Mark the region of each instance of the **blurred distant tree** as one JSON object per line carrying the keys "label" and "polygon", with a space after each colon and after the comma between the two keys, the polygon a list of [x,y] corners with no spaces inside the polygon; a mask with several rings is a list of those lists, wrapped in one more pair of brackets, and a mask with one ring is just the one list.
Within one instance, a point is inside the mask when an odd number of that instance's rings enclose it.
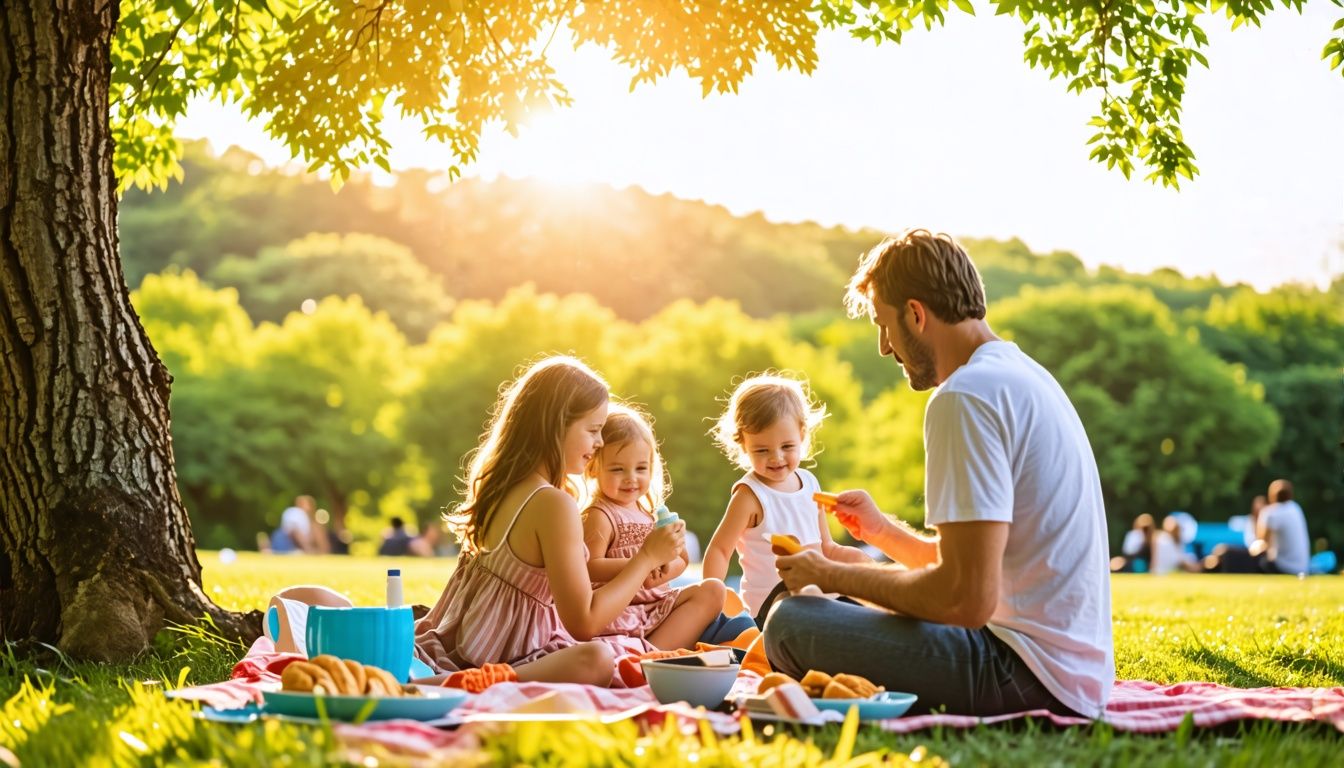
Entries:
{"label": "blurred distant tree", "polygon": [[233,146],[216,156],[204,140],[183,142],[184,181],[161,190],[127,189],[119,205],[118,227],[123,268],[128,285],[137,285],[147,273],[160,271],[171,264],[194,270],[204,277],[228,254],[251,256],[266,246],[282,245],[312,232],[348,233],[363,232],[399,240],[401,225],[394,211],[387,210],[386,191],[376,187],[367,175],[356,175],[337,193],[315,176],[265,166],[257,156]]}
{"label": "blurred distant tree", "polygon": [[283,503],[300,491],[319,497],[336,517],[352,509],[376,514],[378,497],[394,489],[399,467],[407,458],[400,432],[402,413],[400,397],[413,380],[404,338],[384,314],[371,314],[359,299],[328,298],[319,302],[313,314],[292,313],[282,325],[264,324],[257,327],[256,361],[243,391],[234,396],[240,401],[251,401],[260,412],[258,422],[238,425],[239,431],[265,430],[272,442],[268,451],[253,456],[253,466],[264,465],[268,482],[243,483],[253,487],[259,505],[269,496],[271,503],[257,511],[275,517]]}
{"label": "blurred distant tree", "polygon": [[1198,516],[1241,485],[1251,467],[1268,454],[1280,432],[1279,418],[1263,400],[1263,388],[1245,381],[1245,372],[1222,362],[1179,331],[1168,309],[1149,293],[1127,288],[1082,289],[1067,287],[1028,293],[994,307],[993,324],[1054,375],[1077,408],[1096,456],[1113,533],[1124,530],[1135,515],[1187,508]]}
{"label": "blurred distant tree", "polygon": [[1309,287],[1285,285],[1264,293],[1243,289],[1226,298],[1216,297],[1205,312],[1193,318],[1202,344],[1229,362],[1241,363],[1256,372],[1278,372],[1295,365],[1322,365],[1344,367],[1344,303],[1337,297]]}
{"label": "blurred distant tree", "polygon": [[411,342],[423,342],[435,325],[447,318],[452,305],[442,288],[440,278],[427,270],[405,246],[371,235],[312,234],[281,247],[266,247],[254,257],[228,256],[210,271],[208,278],[212,284],[236,288],[243,304],[256,321],[280,322],[289,313],[299,311],[303,301],[331,296],[349,297],[358,296],[371,311],[384,312]]}
{"label": "blurred distant tree", "polygon": [[419,503],[426,491],[405,482],[407,454],[399,434],[401,409],[399,399],[410,380],[404,339],[383,315],[374,316],[357,300],[329,299],[319,303],[311,316],[295,313],[281,326],[266,324],[254,331],[232,289],[211,290],[189,274],[150,276],[132,297],[151,338],[175,372],[172,431],[179,486],[202,540],[212,546],[250,546],[252,533],[272,529],[289,500],[299,493],[310,493],[339,520],[353,507],[357,513],[379,514],[379,502],[391,494]]}
{"label": "blurred distant tree", "polygon": [[1266,493],[1269,483],[1276,478],[1288,478],[1294,483],[1294,497],[1306,511],[1309,528],[1314,535],[1326,537],[1335,551],[1344,550],[1344,370],[1336,366],[1312,366],[1303,365],[1260,375],[1267,401],[1279,414],[1283,428],[1271,454],[1252,468],[1235,499],[1230,502],[1232,511],[1238,511],[1255,495]]}
{"label": "blurred distant tree", "polygon": [[244,414],[258,404],[239,395],[255,352],[252,322],[238,302],[237,292],[231,289],[215,290],[200,282],[192,271],[147,276],[130,298],[156,350],[174,378],[172,431],[179,489],[191,513],[193,528],[203,541],[218,546],[238,546],[244,543],[238,532],[256,526],[257,521],[248,517],[245,503],[239,497],[248,491],[238,470],[252,464],[257,454],[254,443],[265,436],[257,432],[258,423]]}
{"label": "blurred distant tree", "polygon": [[466,457],[476,446],[487,424],[502,385],[519,374],[524,366],[548,354],[575,354],[602,372],[609,342],[621,322],[612,312],[585,296],[538,295],[529,285],[512,291],[498,305],[482,301],[461,302],[454,311],[451,322],[438,327],[424,346],[417,349],[417,382],[405,401],[408,414],[403,433],[425,458],[431,490],[420,519],[428,519],[460,500]]}
{"label": "blurred distant tree", "polygon": [[139,288],[131,293],[131,301],[160,357],[175,379],[212,373],[222,369],[242,365],[251,349],[253,324],[246,310],[240,305],[237,291],[230,289],[216,290],[202,283],[194,273],[189,270],[180,273],[173,271],[147,276]]}
{"label": "blurred distant tree", "polygon": [[1279,476],[1293,480],[1296,497],[1306,510],[1312,531],[1328,537],[1336,548],[1344,544],[1344,449],[1339,444],[1344,438],[1344,302],[1340,297],[1308,287],[1287,285],[1265,293],[1242,289],[1226,299],[1216,298],[1205,312],[1186,316],[1198,331],[1201,343],[1228,361],[1244,365],[1264,388],[1266,400],[1278,412],[1284,427],[1270,454],[1254,467],[1234,497],[1228,499],[1228,507],[1238,511],[1252,496],[1265,493],[1269,482]]}
{"label": "blurred distant tree", "polygon": [[[853,426],[844,436],[853,442],[854,465],[850,476],[842,481],[844,486],[867,489],[882,509],[916,526],[924,524],[925,453],[923,437],[924,411],[930,392],[914,392],[898,376],[896,381],[883,391],[866,407],[862,424]],[[892,358],[881,358],[890,368],[899,370]]]}

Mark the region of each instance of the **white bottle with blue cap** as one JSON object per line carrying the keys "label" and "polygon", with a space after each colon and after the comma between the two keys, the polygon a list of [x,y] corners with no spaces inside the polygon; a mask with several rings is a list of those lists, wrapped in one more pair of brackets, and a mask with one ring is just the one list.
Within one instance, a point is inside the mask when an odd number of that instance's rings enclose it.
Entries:
{"label": "white bottle with blue cap", "polygon": [[401,607],[403,603],[403,589],[400,569],[388,569],[387,573],[386,596],[386,604],[388,608],[394,608]]}
{"label": "white bottle with blue cap", "polygon": [[666,505],[660,505],[655,511],[655,528],[660,528],[678,522],[680,519],[678,514],[669,510]]}

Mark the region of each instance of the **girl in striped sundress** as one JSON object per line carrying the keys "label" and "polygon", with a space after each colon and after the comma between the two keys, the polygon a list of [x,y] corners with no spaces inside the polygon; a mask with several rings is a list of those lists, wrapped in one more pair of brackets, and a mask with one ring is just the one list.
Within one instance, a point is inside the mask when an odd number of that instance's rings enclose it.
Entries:
{"label": "girl in striped sundress", "polygon": [[458,565],[437,603],[417,625],[417,655],[438,672],[450,672],[495,663],[513,664],[520,681],[575,682],[599,685],[619,684],[614,662],[619,655],[646,653],[654,648],[640,637],[602,634],[604,629],[625,609],[653,570],[674,559],[684,545],[684,525],[679,523],[654,530],[624,568],[599,589],[591,587],[573,476],[580,474],[602,446],[601,431],[607,415],[609,395],[607,384],[584,364],[570,357],[551,357],[532,366],[502,393],[489,429],[471,460],[465,499],[448,517],[463,547]]}

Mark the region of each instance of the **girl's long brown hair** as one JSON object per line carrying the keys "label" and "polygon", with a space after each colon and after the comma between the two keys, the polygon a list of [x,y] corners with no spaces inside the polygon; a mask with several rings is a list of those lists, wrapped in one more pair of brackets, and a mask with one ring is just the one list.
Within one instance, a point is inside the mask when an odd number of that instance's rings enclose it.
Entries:
{"label": "girl's long brown hair", "polygon": [[446,515],[448,526],[461,542],[464,552],[474,554],[480,550],[484,534],[503,497],[540,465],[549,483],[567,489],[563,455],[563,443],[567,429],[582,416],[606,402],[609,396],[609,387],[600,376],[575,357],[553,356],[536,363],[503,389],[480,445],[470,454],[464,501]]}

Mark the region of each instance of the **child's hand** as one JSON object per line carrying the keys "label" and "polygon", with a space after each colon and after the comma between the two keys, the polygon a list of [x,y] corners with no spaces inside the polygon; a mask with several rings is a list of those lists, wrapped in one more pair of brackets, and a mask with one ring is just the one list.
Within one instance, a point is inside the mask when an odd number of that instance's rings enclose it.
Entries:
{"label": "child's hand", "polygon": [[653,570],[649,576],[645,581],[643,585],[644,589],[651,589],[660,585],[666,581],[669,567],[668,565],[661,565]]}
{"label": "child's hand", "polygon": [[849,490],[838,494],[837,502],[832,511],[835,517],[856,540],[865,541],[886,526],[887,520],[868,493],[862,490]]}
{"label": "child's hand", "polygon": [[660,566],[667,564],[677,557],[679,552],[684,547],[684,522],[679,522],[655,528],[646,538],[640,550],[645,552]]}

